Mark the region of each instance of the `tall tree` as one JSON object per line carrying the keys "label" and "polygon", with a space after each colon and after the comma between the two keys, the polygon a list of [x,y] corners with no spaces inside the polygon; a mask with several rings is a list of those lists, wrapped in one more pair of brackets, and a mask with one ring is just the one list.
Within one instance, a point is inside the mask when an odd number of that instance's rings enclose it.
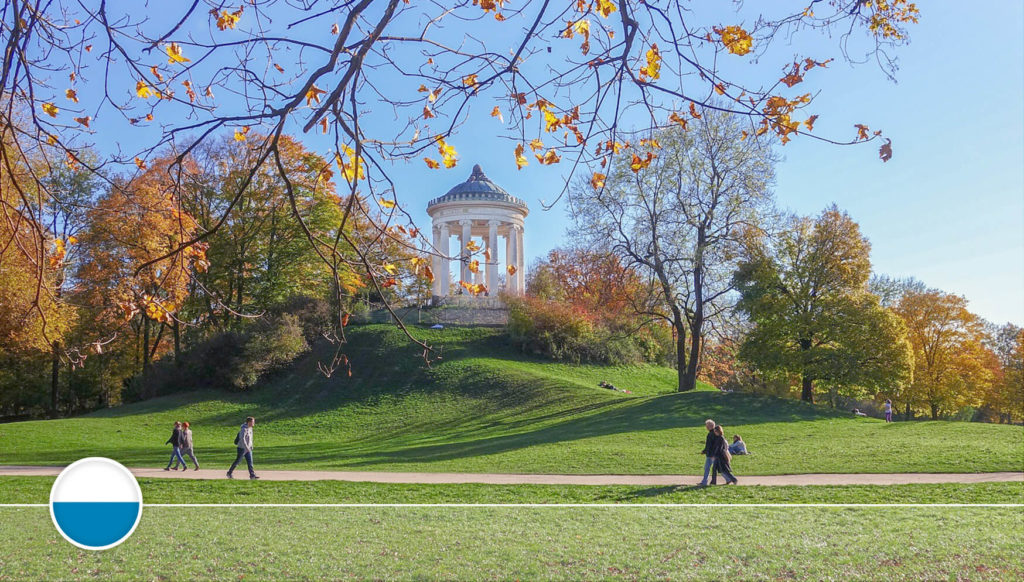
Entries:
{"label": "tall tree", "polygon": [[570,200],[576,219],[574,236],[593,246],[606,246],[623,261],[623,265],[651,277],[659,293],[658,306],[650,314],[663,318],[675,329],[679,391],[695,389],[705,335],[720,315],[731,308],[732,275],[744,231],[756,228],[769,205],[774,160],[768,141],[747,135],[738,117],[705,108],[689,132],[676,127],[637,141],[658,151],[645,157],[622,158],[612,163],[607,175],[597,174],[597,179],[573,188]]}
{"label": "tall tree", "polygon": [[935,290],[906,293],[896,308],[906,325],[914,352],[915,371],[906,406],[921,407],[928,411],[933,420],[965,406],[978,406],[982,401],[984,393],[994,380],[992,369],[986,362],[994,355],[984,346],[984,329],[981,320],[967,309],[967,301],[962,297]]}
{"label": "tall tree", "polygon": [[753,237],[735,278],[741,297],[738,306],[755,325],[740,348],[740,357],[764,371],[798,375],[801,380],[801,399],[813,403],[815,381],[865,387],[877,391],[909,381],[913,361],[904,326],[898,317],[879,305],[878,298],[867,291],[867,282],[870,271],[869,242],[861,234],[858,225],[833,205],[815,219],[793,217],[779,235],[770,240],[760,237]]}

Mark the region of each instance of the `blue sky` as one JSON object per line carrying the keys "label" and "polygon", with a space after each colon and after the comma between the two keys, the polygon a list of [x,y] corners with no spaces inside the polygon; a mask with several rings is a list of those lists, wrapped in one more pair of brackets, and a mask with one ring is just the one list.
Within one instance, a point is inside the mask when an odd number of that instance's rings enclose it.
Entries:
{"label": "blue sky", "polygon": [[[855,146],[835,146],[801,137],[778,150],[784,158],[777,168],[776,199],[779,206],[801,214],[815,214],[834,202],[851,214],[871,242],[874,271],[898,277],[913,276],[936,288],[966,296],[972,310],[990,321],[1024,323],[1024,10],[1023,3],[998,0],[982,3],[931,3],[922,5],[921,23],[910,28],[912,43],[897,52],[901,67],[894,85],[874,64],[849,65],[839,53],[837,39],[822,38],[792,47],[780,42],[749,71],[760,79],[771,78],[795,51],[819,59],[836,58],[827,71],[813,70],[814,89],[822,89],[808,112],[820,114],[814,133],[852,139],[855,123],[865,123],[893,139],[894,158],[886,164],[877,159],[878,143]],[[568,164],[544,167],[535,162],[517,172],[511,151],[514,144],[502,136],[501,124],[487,114],[495,102],[483,99],[451,142],[459,149],[460,161],[455,169],[431,171],[419,160],[396,164],[393,174],[401,203],[423,228],[429,225],[425,203],[467,178],[474,163],[480,163],[490,178],[531,205],[525,236],[527,265],[563,243],[568,219],[563,200],[545,212],[541,203],[555,201],[565,182]],[[113,129],[127,124],[108,115],[96,117],[94,139],[102,153],[133,149],[159,132],[155,125],[126,132]],[[713,22],[742,22],[743,17],[714,6]],[[325,153],[330,145],[312,133],[302,136],[311,149]],[[489,38],[490,49],[500,52],[517,37],[512,33],[506,38]],[[228,95],[217,95],[221,106],[236,107]],[[281,56],[283,66],[290,72],[294,65]],[[178,10],[167,5],[156,10]]]}
{"label": "blue sky", "polygon": [[[777,166],[776,201],[782,207],[801,214],[815,214],[834,202],[851,214],[871,242],[874,272],[900,277],[912,276],[935,288],[966,296],[971,310],[990,321],[1024,323],[1024,29],[1023,3],[1001,1],[984,3],[932,3],[921,5],[922,21],[911,28],[911,44],[900,49],[897,83],[891,82],[872,64],[854,66],[843,62],[834,41],[822,42],[822,57],[836,57],[826,74],[821,72],[822,90],[811,110],[821,114],[814,132],[852,137],[854,122],[882,130],[893,140],[894,156],[887,164],[878,160],[877,143],[855,146],[834,146],[801,137],[778,149],[784,160]],[[541,201],[554,201],[568,168],[538,168],[536,163],[517,173],[507,143],[487,137],[494,119],[471,120],[457,142],[462,159],[459,166],[440,174],[424,171],[413,164],[400,182],[400,196],[421,223],[430,224],[425,213],[416,209],[467,177],[473,164],[480,163],[490,178],[531,205],[525,236],[528,263],[562,244],[567,218],[563,203],[548,211],[541,210]],[[466,136],[475,136],[469,148]]]}

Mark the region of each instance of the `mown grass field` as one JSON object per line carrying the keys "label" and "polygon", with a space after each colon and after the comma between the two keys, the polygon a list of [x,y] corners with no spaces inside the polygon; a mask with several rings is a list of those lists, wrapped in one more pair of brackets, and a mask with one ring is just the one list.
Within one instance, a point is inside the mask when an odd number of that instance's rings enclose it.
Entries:
{"label": "mown grass field", "polygon": [[[64,465],[84,456],[107,456],[132,467],[165,465],[170,447],[163,445],[174,419],[191,421],[198,458],[205,468],[226,467],[234,457],[233,436],[246,414],[257,417],[255,458],[258,468],[553,473],[694,474],[700,470],[705,418],[713,418],[744,438],[755,455],[733,459],[738,475],[828,472],[970,472],[1020,470],[1024,456],[1024,438],[1019,427],[957,422],[915,422],[886,424],[876,419],[852,418],[849,413],[777,398],[721,393],[708,387],[695,393],[675,394],[675,371],[657,367],[574,366],[533,360],[514,351],[498,330],[458,328],[416,331],[431,343],[443,347],[443,359],[427,369],[399,331],[387,326],[365,326],[349,331],[354,376],[326,378],[316,372],[315,361],[328,355],[321,349],[251,393],[188,392],[64,420],[0,424],[0,464]],[[603,379],[633,393],[608,392],[596,385]]]}
{"label": "mown grass field", "polygon": [[102,552],[84,552],[60,539],[45,508],[0,508],[0,580],[29,579],[97,580],[124,579],[181,580],[305,579],[458,580],[678,580],[683,579],[712,580],[1017,580],[1024,576],[1024,551],[1020,510],[1000,508],[856,508],[626,507],[566,508],[562,507],[298,508],[293,507],[147,508],[135,534],[121,546]]}

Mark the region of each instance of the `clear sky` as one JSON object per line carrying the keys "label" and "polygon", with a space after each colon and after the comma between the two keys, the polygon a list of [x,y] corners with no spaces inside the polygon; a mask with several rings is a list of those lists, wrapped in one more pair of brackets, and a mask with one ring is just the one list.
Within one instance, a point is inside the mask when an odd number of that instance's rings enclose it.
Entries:
{"label": "clear sky", "polygon": [[[812,110],[821,114],[814,132],[852,137],[854,122],[881,129],[893,140],[894,157],[886,164],[878,160],[877,143],[855,146],[834,146],[800,137],[778,150],[784,159],[777,168],[776,198],[779,205],[801,214],[815,214],[834,201],[858,222],[871,243],[874,272],[900,277],[912,276],[935,288],[966,296],[971,310],[992,322],[1024,324],[1024,11],[1021,2],[1000,1],[977,3],[950,2],[921,4],[922,21],[911,27],[911,44],[900,49],[897,83],[890,82],[873,64],[852,66],[842,61],[835,40],[819,45],[837,60],[830,66]],[[480,163],[491,179],[532,206],[525,233],[527,264],[561,244],[568,219],[563,203],[543,212],[541,202],[555,199],[568,168],[539,168],[536,163],[517,173],[507,143],[491,138],[493,119],[472,120],[457,140],[462,158],[459,167],[436,174],[412,165],[400,183],[401,196],[412,212],[468,176],[473,163]],[[425,225],[430,221],[422,211],[415,215]]]}
{"label": "clear sky", "polygon": [[[921,4],[921,23],[910,26],[911,44],[899,50],[898,84],[888,80],[875,64],[851,66],[839,55],[838,40],[823,38],[811,46],[790,47],[781,42],[754,69],[760,79],[770,78],[795,51],[819,59],[836,58],[827,71],[813,71],[816,87],[823,89],[808,112],[820,114],[814,133],[852,139],[855,123],[864,123],[893,139],[894,158],[886,164],[877,159],[878,142],[855,146],[835,146],[801,137],[778,150],[784,158],[777,168],[776,199],[780,206],[801,214],[815,214],[834,202],[852,215],[871,242],[874,271],[897,277],[913,276],[932,287],[966,296],[972,310],[992,322],[1024,322],[1024,2],[991,0],[971,3],[951,2]],[[473,164],[480,163],[491,179],[531,205],[525,236],[527,265],[563,243],[568,220],[563,200],[546,212],[541,205],[554,201],[564,185],[569,165],[541,166],[534,161],[521,172],[515,168],[511,142],[502,137],[499,122],[487,114],[495,102],[483,100],[450,143],[458,147],[460,162],[454,170],[428,170],[420,159],[398,164],[393,172],[399,201],[425,230],[430,226],[425,203],[468,177]],[[116,119],[97,119],[94,137],[101,152],[131,149],[160,130],[137,127],[128,133],[113,130]],[[311,132],[301,138],[314,150],[326,154],[328,145]],[[514,43],[515,34],[506,39],[490,38],[490,50],[503,51],[502,42]],[[729,23],[740,17],[723,8],[716,20]],[[179,6],[166,5],[156,10],[179,10]]]}

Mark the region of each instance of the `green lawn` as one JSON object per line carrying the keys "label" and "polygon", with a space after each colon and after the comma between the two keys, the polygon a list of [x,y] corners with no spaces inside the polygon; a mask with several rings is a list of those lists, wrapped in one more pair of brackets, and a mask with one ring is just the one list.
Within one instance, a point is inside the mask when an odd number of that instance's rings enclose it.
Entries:
{"label": "green lawn", "polygon": [[[1021,470],[1024,441],[1019,427],[957,422],[884,423],[790,400],[722,393],[708,387],[694,393],[674,394],[675,371],[657,367],[569,366],[527,358],[509,348],[500,331],[487,329],[416,330],[442,350],[444,358],[428,369],[402,335],[390,326],[364,326],[349,331],[354,377],[324,378],[315,371],[316,358],[327,356],[324,348],[251,393],[197,392],[180,394],[64,420],[0,424],[0,464],[66,464],[84,456],[108,456],[130,466],[161,466],[170,452],[163,444],[175,419],[193,423],[197,455],[205,468],[226,467],[235,456],[232,440],[239,423],[248,413],[257,417],[255,462],[261,468],[426,471],[573,473],[697,473],[702,467],[703,419],[713,418],[743,436],[754,455],[734,458],[734,468],[739,475],[821,472],[964,472]],[[632,391],[632,395],[597,388],[602,379]]]}
{"label": "green lawn", "polygon": [[[330,481],[279,481],[160,479],[143,478],[139,480],[145,503],[166,504],[195,503],[345,503],[626,503],[718,504],[723,503],[830,503],[921,504],[927,503],[1024,504],[1024,484],[1017,482],[966,484],[912,484],[885,486],[791,486],[695,487],[690,484],[675,486],[590,486],[458,484],[401,484]],[[35,504],[48,502],[54,477],[0,477],[0,504]]]}
{"label": "green lawn", "polygon": [[149,507],[134,535],[121,546],[102,552],[83,552],[60,539],[45,508],[0,508],[0,580],[33,579],[120,579],[187,580],[297,579],[480,580],[563,580],[594,579],[631,580],[695,579],[702,580],[880,580],[1017,580],[1024,576],[1021,515],[1016,508],[852,508],[640,507],[586,508],[284,508],[199,508]]}

